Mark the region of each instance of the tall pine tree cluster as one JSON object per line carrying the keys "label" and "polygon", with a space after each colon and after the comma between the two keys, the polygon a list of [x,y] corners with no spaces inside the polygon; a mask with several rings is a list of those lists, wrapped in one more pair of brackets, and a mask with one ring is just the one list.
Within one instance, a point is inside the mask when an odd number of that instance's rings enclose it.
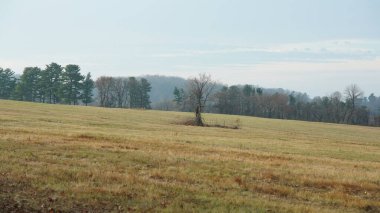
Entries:
{"label": "tall pine tree cluster", "polygon": [[11,99],[25,101],[48,103],[56,104],[59,103],[76,105],[82,103],[87,105],[92,102],[94,83],[89,72],[86,77],[80,74],[80,66],[71,64],[64,67],[56,63],[51,63],[43,69],[36,67],[26,67],[24,70],[22,75],[17,79],[15,76],[14,72],[9,69],[5,69],[0,68],[0,99]]}

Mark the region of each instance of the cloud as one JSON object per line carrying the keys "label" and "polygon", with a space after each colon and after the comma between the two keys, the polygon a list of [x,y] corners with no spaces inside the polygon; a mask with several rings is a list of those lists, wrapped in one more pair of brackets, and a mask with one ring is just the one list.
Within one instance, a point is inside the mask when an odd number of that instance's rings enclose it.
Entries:
{"label": "cloud", "polygon": [[352,83],[357,83],[365,91],[367,95],[371,92],[375,92],[380,91],[380,84],[377,83],[380,78],[380,57],[373,60],[350,60],[333,63],[313,62],[277,62],[254,64],[237,64],[203,65],[193,66],[185,65],[177,66],[175,71],[167,73],[176,75],[180,72],[182,77],[189,77],[200,71],[208,73],[212,75],[214,79],[230,85],[235,84],[250,84],[259,85],[268,88],[284,88],[297,91],[306,92],[312,96],[323,95],[327,95],[335,91],[342,91],[348,85]]}
{"label": "cloud", "polygon": [[340,40],[331,40],[311,42],[295,43],[289,43],[270,45],[266,45],[225,47],[220,48],[220,46],[207,49],[193,49],[179,50],[167,53],[155,54],[151,57],[166,58],[166,59],[177,58],[202,58],[206,57],[211,58],[228,58],[228,60],[234,60],[237,62],[242,60],[242,58],[248,57],[253,58],[255,62],[282,61],[286,61],[335,62],[357,59],[362,60],[374,59],[380,56],[380,40],[351,39],[344,39]]}
{"label": "cloud", "polygon": [[241,74],[239,77],[240,81],[246,79],[240,77],[242,75],[254,72],[260,74],[283,74],[287,75],[292,74],[296,75],[299,74],[307,74],[311,72],[317,72],[321,74],[327,74],[333,72],[343,74],[348,71],[355,71],[359,76],[361,72],[373,72],[380,76],[380,57],[373,60],[346,60],[336,61],[332,63],[318,62],[290,61],[269,62],[263,63],[241,64],[225,64],[203,65],[178,65],[173,68],[184,73],[193,73],[197,71],[208,72],[217,74],[220,73],[225,73],[229,75]]}
{"label": "cloud", "polygon": [[356,70],[360,73],[360,70],[379,72],[380,75],[380,58],[376,58],[375,60],[344,60],[338,61],[334,63],[314,62],[277,62],[265,64],[258,64],[253,67],[258,70],[269,71],[282,71],[280,70],[287,71],[300,72],[315,71],[324,72],[339,71]]}

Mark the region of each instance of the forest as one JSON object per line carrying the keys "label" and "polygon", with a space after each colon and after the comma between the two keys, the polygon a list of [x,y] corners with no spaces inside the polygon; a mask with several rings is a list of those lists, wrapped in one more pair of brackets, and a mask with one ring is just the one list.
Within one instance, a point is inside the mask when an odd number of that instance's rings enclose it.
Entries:
{"label": "forest", "polygon": [[124,78],[104,77],[106,76],[99,77],[95,82],[92,78],[90,72],[83,76],[80,72],[80,66],[69,64],[71,65],[62,66],[56,63],[51,63],[44,69],[37,67],[26,67],[21,76],[16,77],[14,72],[10,68],[4,69],[0,68],[0,99],[8,99],[55,104],[84,105],[94,104],[103,107],[140,108],[150,108],[149,92],[151,91],[151,87],[149,83],[146,79],[142,78],[138,80],[134,77]]}
{"label": "forest", "polygon": [[[265,89],[249,85],[240,86],[242,85],[224,86],[221,90],[215,92],[206,110],[213,113],[243,115],[270,118],[299,120],[308,121],[349,124],[379,126],[380,124],[380,97],[376,97],[373,93],[368,97],[364,97],[363,93],[357,85],[353,84],[346,87],[344,92],[334,92],[329,96],[309,98],[307,94],[298,92],[282,93],[278,92],[272,93],[266,93]],[[174,88],[174,101],[178,110],[183,111],[192,111],[190,98],[185,89]]]}
{"label": "forest", "polygon": [[[0,99],[7,99],[55,104],[88,105],[117,108],[137,108],[176,111],[194,112],[194,100],[186,80],[175,77],[150,76],[144,77],[119,77],[101,76],[94,81],[89,73],[82,75],[79,66],[71,64],[64,66],[52,62],[43,69],[38,67],[26,67],[20,76],[16,76],[13,70],[0,68]],[[341,92],[337,91],[328,96],[310,98],[306,93],[292,91],[267,89],[253,85],[234,85],[230,86],[215,83],[215,87],[210,92],[210,96],[202,111],[213,113],[241,115],[271,118],[361,125],[380,126],[380,98],[371,93],[367,98],[358,85],[353,84],[349,85]],[[151,101],[151,93],[161,98]],[[152,78],[153,84],[148,81]]]}

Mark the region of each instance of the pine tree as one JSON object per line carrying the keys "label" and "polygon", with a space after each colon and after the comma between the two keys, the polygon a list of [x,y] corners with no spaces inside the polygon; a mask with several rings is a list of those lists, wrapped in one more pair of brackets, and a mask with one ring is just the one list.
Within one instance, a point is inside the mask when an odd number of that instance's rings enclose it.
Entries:
{"label": "pine tree", "polygon": [[2,70],[4,69],[0,68],[0,99],[9,99],[11,96],[15,88],[16,83],[16,79],[15,78],[14,73],[12,70],[8,69]]}
{"label": "pine tree", "polygon": [[173,100],[176,104],[178,109],[180,110],[184,110],[185,106],[184,107],[185,103],[185,90],[184,92],[183,88],[179,89],[176,87],[175,87],[173,92],[174,98],[174,100]]}
{"label": "pine tree", "polygon": [[140,106],[141,108],[150,109],[150,102],[151,104],[150,97],[149,92],[150,92],[152,87],[151,86],[149,82],[145,79],[143,77],[140,81],[139,90],[140,88]]}
{"label": "pine tree", "polygon": [[182,103],[183,99],[183,98],[180,91],[177,87],[175,87],[173,92],[174,98],[173,102],[174,101],[177,105],[180,105]]}
{"label": "pine tree", "polygon": [[62,75],[63,67],[62,67],[56,63],[52,63],[48,65],[47,65],[45,69],[42,73],[42,78],[41,80],[45,95],[48,103],[55,103],[59,102],[59,93],[60,89],[62,86]]}
{"label": "pine tree", "polygon": [[136,79],[135,77],[130,77],[128,80],[128,90],[129,100],[130,108],[139,108],[141,103],[139,99],[139,83]]}
{"label": "pine tree", "polygon": [[66,103],[71,104],[77,105],[80,98],[80,94],[82,87],[82,82],[84,79],[84,75],[83,77],[80,73],[80,68],[78,65],[74,65],[70,64],[65,67],[62,78],[63,80],[61,89],[61,93],[62,97]]}
{"label": "pine tree", "polygon": [[41,69],[37,67],[26,67],[23,72],[23,73],[20,78],[20,80],[18,83],[17,82],[15,96],[16,94],[16,99],[20,100],[29,101],[37,101],[39,97],[40,99],[41,90],[40,85]]}
{"label": "pine tree", "polygon": [[93,98],[93,96],[94,82],[91,78],[91,74],[89,72],[83,82],[82,103],[83,102],[86,106],[90,103],[93,102],[92,96]]}

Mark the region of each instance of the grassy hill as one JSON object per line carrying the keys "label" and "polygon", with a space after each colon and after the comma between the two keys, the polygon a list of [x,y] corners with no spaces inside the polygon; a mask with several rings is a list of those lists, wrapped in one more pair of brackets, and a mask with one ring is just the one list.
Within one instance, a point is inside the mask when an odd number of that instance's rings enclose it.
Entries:
{"label": "grassy hill", "polygon": [[193,115],[185,113],[55,105],[4,101],[0,101],[0,209],[19,212],[44,211],[51,209],[64,211],[117,212],[154,212],[158,211],[195,212],[203,210],[221,212],[380,212],[380,128],[303,122],[208,114],[205,121],[216,123],[231,123],[240,118],[242,129],[184,126],[177,123]]}

